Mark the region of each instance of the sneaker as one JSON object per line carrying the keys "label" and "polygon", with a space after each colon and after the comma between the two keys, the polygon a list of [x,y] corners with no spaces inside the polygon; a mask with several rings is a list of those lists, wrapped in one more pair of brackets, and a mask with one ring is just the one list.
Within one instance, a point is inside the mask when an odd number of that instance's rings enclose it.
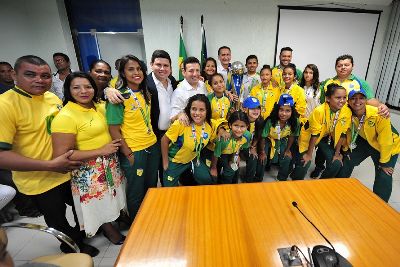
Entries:
{"label": "sneaker", "polygon": [[310,177],[310,178],[315,179],[319,178],[319,177],[324,169],[316,168],[311,172]]}
{"label": "sneaker", "polygon": [[[98,255],[99,254],[99,250],[96,248],[90,245],[83,243],[79,246],[80,250],[80,253],[84,253],[90,255],[88,256],[94,257]],[[65,243],[62,243],[60,246],[60,250],[64,253],[68,254],[69,253],[75,253],[75,251]]]}

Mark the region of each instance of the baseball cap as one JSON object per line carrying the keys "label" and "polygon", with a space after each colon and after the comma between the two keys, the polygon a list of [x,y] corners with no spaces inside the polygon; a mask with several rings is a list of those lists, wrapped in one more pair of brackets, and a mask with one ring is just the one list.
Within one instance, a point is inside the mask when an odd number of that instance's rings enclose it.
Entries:
{"label": "baseball cap", "polygon": [[278,102],[278,106],[292,106],[290,107],[294,106],[294,101],[292,96],[288,94],[282,94],[280,97],[280,98]]}
{"label": "baseball cap", "polygon": [[242,106],[244,107],[242,108],[247,108],[252,109],[257,108],[261,106],[259,100],[257,98],[253,97],[249,97],[245,99]]}
{"label": "baseball cap", "polygon": [[365,96],[366,97],[367,97],[366,93],[364,89],[354,89],[350,91],[348,95],[348,98],[352,98],[355,94],[361,94]]}

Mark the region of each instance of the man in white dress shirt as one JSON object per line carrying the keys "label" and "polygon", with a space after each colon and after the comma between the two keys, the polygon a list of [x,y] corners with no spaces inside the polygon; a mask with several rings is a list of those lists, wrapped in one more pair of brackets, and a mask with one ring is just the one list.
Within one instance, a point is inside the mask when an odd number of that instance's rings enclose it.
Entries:
{"label": "man in white dress shirt", "polygon": [[184,111],[184,107],[185,108],[190,97],[197,94],[208,94],[204,83],[200,79],[200,63],[198,59],[194,57],[188,57],[183,63],[183,72],[184,79],[178,86],[176,90],[172,93],[171,108],[172,108],[170,116],[172,122],[178,119],[179,120],[189,125],[189,121]]}
{"label": "man in white dress shirt", "polygon": [[217,66],[217,72],[221,74],[226,82],[227,82],[228,76],[228,74],[230,70],[231,53],[231,49],[227,46],[223,46],[218,49],[218,58],[219,62]]}

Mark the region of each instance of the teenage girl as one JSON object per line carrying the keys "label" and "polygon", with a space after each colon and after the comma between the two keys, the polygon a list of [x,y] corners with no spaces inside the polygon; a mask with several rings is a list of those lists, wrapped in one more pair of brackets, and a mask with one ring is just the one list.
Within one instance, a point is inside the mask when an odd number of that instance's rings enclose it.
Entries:
{"label": "teenage girl", "polygon": [[[302,78],[299,84],[304,90],[306,97],[307,105],[305,115],[307,119],[313,110],[320,105],[320,100],[321,94],[319,78],[319,72],[317,66],[313,64],[308,64],[305,68],[303,72]],[[315,160],[315,169],[311,172],[310,177],[313,178],[318,178],[323,170],[325,169],[324,162],[325,164],[325,160],[320,152],[317,149]]]}
{"label": "teenage girl", "polygon": [[149,187],[157,187],[158,164],[160,157],[159,147],[156,143],[157,141],[151,125],[150,110],[150,95],[148,91],[145,77],[146,73],[146,65],[136,57],[131,55],[128,55],[121,58],[118,71],[119,77],[116,86],[126,100],[120,104],[115,104],[107,103],[106,108],[106,113],[107,121],[112,139],[121,139],[120,156],[121,165],[127,180],[127,204],[130,217],[134,218]]}
{"label": "teenage girl", "polygon": [[291,163],[293,157],[292,152],[292,145],[294,144],[295,138],[299,135],[300,129],[300,124],[297,111],[296,112],[294,101],[292,96],[288,94],[282,94],[278,102],[274,107],[270,115],[266,120],[262,136],[264,139],[265,147],[264,151],[269,152],[269,157],[272,163],[279,163],[279,169],[277,179],[284,182],[287,178],[292,168]]}
{"label": "teenage girl", "polygon": [[388,202],[392,191],[392,183],[394,170],[400,149],[400,139],[397,130],[392,127],[390,119],[380,116],[376,107],[367,104],[367,92],[363,89],[350,91],[348,97],[348,104],[352,112],[352,121],[351,126],[348,132],[347,139],[350,149],[349,157],[345,157],[343,167],[337,177],[350,177],[355,166],[357,166],[367,158],[371,157],[375,167],[375,179],[372,191],[385,201]]}
{"label": "teenage girl", "polygon": [[247,115],[242,111],[235,111],[230,116],[228,120],[228,124],[230,136],[227,140],[221,139],[216,139],[214,153],[211,164],[211,175],[215,177],[220,173],[218,182],[221,184],[227,184],[238,183],[239,165],[240,160],[239,155],[240,150],[248,147],[251,139],[251,135],[247,130],[250,124]]}
{"label": "teenage girl", "polygon": [[314,109],[310,116],[308,121],[301,130],[299,141],[299,148],[300,156],[296,162],[296,167],[294,173],[295,179],[304,179],[307,171],[310,165],[313,151],[316,145],[327,162],[327,166],[320,178],[329,178],[336,177],[342,166],[343,154],[342,150],[347,150],[345,139],[346,139],[346,134],[351,124],[351,111],[346,104],[347,91],[343,87],[333,83],[328,85],[326,93],[326,102]]}
{"label": "teenage girl", "polygon": [[261,106],[261,115],[264,120],[269,116],[275,104],[278,100],[280,95],[280,90],[278,86],[274,86],[271,80],[272,76],[272,71],[269,65],[263,65],[263,66],[260,72],[261,83],[253,87],[250,92],[250,96],[257,98]]}
{"label": "teenage girl", "polygon": [[246,160],[246,168],[245,177],[243,178],[243,182],[261,182],[263,179],[265,165],[266,155],[265,150],[261,146],[261,133],[263,129],[264,125],[264,121],[261,116],[261,108],[260,103],[257,98],[253,97],[247,97],[243,103],[243,107],[244,111],[247,115],[250,123],[249,131],[251,135],[250,148],[242,150],[241,157]]}
{"label": "teenage girl", "polygon": [[211,105],[211,109],[212,113],[211,118],[216,120],[217,119],[227,119],[228,115],[233,107],[229,99],[225,94],[226,89],[225,86],[225,82],[222,75],[218,73],[211,76],[210,82],[212,87],[213,93],[208,94],[208,99]]}
{"label": "teenage girl", "polygon": [[217,64],[215,59],[211,57],[210,57],[208,58],[207,58],[203,66],[202,67],[201,75],[204,79],[204,84],[205,82],[206,88],[208,93],[212,93],[213,91],[211,84],[211,77],[215,74],[217,73]]}
{"label": "teenage girl", "polygon": [[190,122],[188,127],[178,120],[173,123],[162,138],[161,143],[162,158],[164,173],[163,180],[166,187],[179,185],[179,178],[182,173],[191,169],[195,180],[199,184],[212,184],[216,182],[211,178],[209,168],[200,157],[201,150],[211,141],[213,134],[213,130],[211,124],[211,107],[206,95],[198,94],[189,98],[188,103],[184,110]]}
{"label": "teenage girl", "polygon": [[290,94],[293,98],[294,102],[296,105],[296,110],[298,113],[300,117],[300,121],[304,124],[307,120],[307,118],[305,114],[307,104],[306,103],[306,99],[304,91],[296,82],[296,67],[294,64],[290,63],[288,65],[284,67],[282,76],[284,81],[285,87],[281,89],[281,94]]}

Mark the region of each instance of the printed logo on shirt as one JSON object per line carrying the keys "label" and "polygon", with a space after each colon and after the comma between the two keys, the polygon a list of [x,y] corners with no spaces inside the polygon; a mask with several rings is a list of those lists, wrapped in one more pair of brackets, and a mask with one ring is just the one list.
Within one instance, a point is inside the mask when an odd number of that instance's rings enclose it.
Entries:
{"label": "printed logo on shirt", "polygon": [[138,176],[142,176],[143,174],[143,169],[137,169],[137,174]]}
{"label": "printed logo on shirt", "polygon": [[206,160],[206,165],[207,167],[211,167],[211,160],[207,159]]}
{"label": "printed logo on shirt", "polygon": [[132,103],[131,106],[131,110],[134,111],[138,109],[138,108],[135,103]]}
{"label": "printed logo on shirt", "polygon": [[167,176],[167,180],[169,181],[173,181],[174,179],[175,178],[171,176]]}
{"label": "printed logo on shirt", "polygon": [[373,127],[375,126],[375,121],[371,120],[368,121],[368,126]]}

